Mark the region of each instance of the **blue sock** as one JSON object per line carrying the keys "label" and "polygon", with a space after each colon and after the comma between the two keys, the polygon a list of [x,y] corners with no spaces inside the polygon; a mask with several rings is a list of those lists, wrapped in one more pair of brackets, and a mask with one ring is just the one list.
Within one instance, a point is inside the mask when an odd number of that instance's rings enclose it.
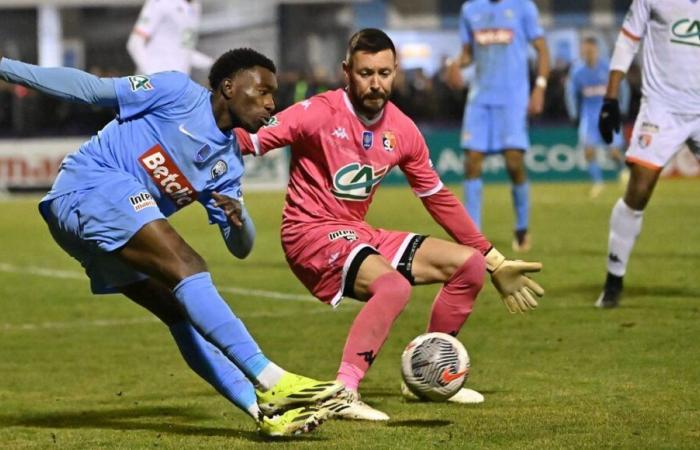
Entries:
{"label": "blue sock", "polygon": [[474,178],[472,179],[466,179],[463,184],[465,208],[475,224],[481,230],[481,205],[482,199],[483,183],[481,178]]}
{"label": "blue sock", "polygon": [[516,225],[515,230],[524,230],[528,229],[529,223],[529,183],[526,182],[518,185],[512,184],[512,191],[513,205],[516,216]]}
{"label": "blue sock", "polygon": [[588,163],[588,171],[591,178],[594,184],[598,184],[603,182],[603,175],[600,166],[597,161],[593,160]]}
{"label": "blue sock", "polygon": [[194,328],[188,320],[173,324],[169,327],[171,333],[174,338],[183,357],[191,369],[211,385],[222,395],[245,412],[250,413],[257,401],[254,386],[236,366],[214,346],[203,338]]}
{"label": "blue sock", "polygon": [[190,321],[200,333],[226,355],[249,379],[254,380],[266,366],[270,363],[247,330],[242,321],[235,316],[230,308],[217,291],[208,272],[203,272],[184,278],[173,290],[174,294],[178,301],[185,311]]}

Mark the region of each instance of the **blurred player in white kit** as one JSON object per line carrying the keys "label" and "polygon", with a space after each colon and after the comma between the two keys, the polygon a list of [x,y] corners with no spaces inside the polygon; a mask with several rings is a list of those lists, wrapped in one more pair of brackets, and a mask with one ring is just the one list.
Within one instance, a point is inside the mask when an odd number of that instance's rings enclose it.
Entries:
{"label": "blurred player in white kit", "polygon": [[604,288],[595,305],[602,308],[612,308],[618,306],[622,291],[626,267],[636,239],[641,231],[643,212],[652,194],[661,170],[685,144],[700,158],[700,72],[696,69],[700,63],[700,3],[694,0],[634,0],[625,19],[613,53],[607,90],[599,120],[599,128],[604,139],[610,144],[614,132],[620,129],[620,117],[618,99],[619,87],[643,39],[642,69],[643,73],[642,102],[626,156],[631,172],[624,197],[618,200],[612,211],[610,222],[607,277]]}
{"label": "blurred player in white kit", "polygon": [[197,0],[146,0],[127,43],[127,49],[136,66],[136,72],[142,74],[150,74],[163,71],[174,70],[189,74],[192,68],[208,70],[214,62],[212,58],[196,50],[199,23],[201,18],[201,3]]}

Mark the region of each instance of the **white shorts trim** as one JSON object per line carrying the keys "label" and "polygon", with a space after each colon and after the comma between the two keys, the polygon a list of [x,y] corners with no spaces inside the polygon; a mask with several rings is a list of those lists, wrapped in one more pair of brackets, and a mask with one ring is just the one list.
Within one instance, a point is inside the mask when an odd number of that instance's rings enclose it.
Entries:
{"label": "white shorts trim", "polygon": [[395,254],[391,262],[392,267],[396,270],[401,257],[404,253],[411,240],[418,234],[414,233],[408,233],[408,234]]}
{"label": "white shorts trim", "polygon": [[333,298],[330,303],[333,308],[337,308],[340,302],[343,298],[343,291],[345,284],[348,270],[358,252],[364,248],[369,247],[378,252],[376,248],[368,244],[361,244],[354,248],[347,257],[344,263],[343,268],[341,281],[338,292],[336,294]]}

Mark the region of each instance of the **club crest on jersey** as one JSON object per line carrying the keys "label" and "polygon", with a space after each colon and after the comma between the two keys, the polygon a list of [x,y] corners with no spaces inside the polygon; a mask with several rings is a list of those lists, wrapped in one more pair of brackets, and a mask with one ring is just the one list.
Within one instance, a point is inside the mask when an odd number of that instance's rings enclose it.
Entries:
{"label": "club crest on jersey", "polygon": [[388,171],[388,165],[376,170],[372,167],[374,166],[356,163],[351,163],[342,167],[336,171],[333,177],[333,185],[332,192],[335,197],[343,200],[362,201],[370,197],[373,189],[381,181]]}
{"label": "club crest on jersey", "polygon": [[128,76],[127,78],[130,84],[130,88],[132,92],[136,92],[141,90],[146,91],[152,90],[154,87],[151,82],[149,76],[139,75]]}
{"label": "club crest on jersey", "polygon": [[387,131],[382,133],[382,143],[384,150],[390,152],[394,150],[396,146],[396,138],[393,132],[389,131]]}
{"label": "club crest on jersey", "polygon": [[223,160],[218,160],[214,165],[211,170],[211,178],[214,179],[219,177],[226,173],[228,171],[228,167],[227,163]]}
{"label": "club crest on jersey", "polygon": [[343,238],[349,241],[354,241],[358,239],[355,231],[351,230],[338,230],[328,234],[328,240],[332,241]]}
{"label": "club crest on jersey", "polygon": [[263,128],[270,128],[275,127],[279,125],[279,120],[277,116],[273,116],[269,118]]}
{"label": "club crest on jersey", "polygon": [[157,205],[150,193],[144,191],[137,194],[129,197],[129,200],[134,210],[138,212],[145,208],[150,207],[157,207]]}
{"label": "club crest on jersey", "polygon": [[652,135],[650,134],[640,134],[639,139],[638,137],[638,142],[641,148],[645,148],[649,146],[651,144],[652,140]]}
{"label": "club crest on jersey", "polygon": [[373,133],[370,131],[363,131],[362,140],[362,145],[365,150],[369,150],[372,147],[373,143]]}

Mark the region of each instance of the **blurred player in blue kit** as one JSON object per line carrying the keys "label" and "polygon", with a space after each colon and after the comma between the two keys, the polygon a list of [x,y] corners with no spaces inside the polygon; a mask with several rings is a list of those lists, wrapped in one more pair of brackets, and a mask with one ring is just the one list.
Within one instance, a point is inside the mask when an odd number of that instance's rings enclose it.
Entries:
{"label": "blurred player in blue kit", "polygon": [[[526,251],[530,248],[529,229],[529,187],[523,156],[529,145],[527,113],[534,115],[542,112],[549,68],[549,55],[535,4],[529,0],[471,0],[463,4],[459,22],[460,37],[463,45],[461,53],[450,65],[448,72],[449,83],[454,89],[462,86],[460,69],[474,63],[475,73],[470,89],[462,129],[461,145],[465,153],[465,172],[464,191],[465,207],[476,224],[481,227],[482,179],[481,179],[484,156],[497,152],[503,154],[507,171],[512,182],[512,195],[516,219],[513,244],[514,251]],[[528,49],[531,44],[537,55],[535,88],[530,92],[528,61]]]}
{"label": "blurred player in blue kit", "polygon": [[[603,172],[598,162],[596,152],[598,148],[603,147],[608,148],[610,156],[617,165],[617,170],[622,174],[621,179],[626,178],[622,175],[626,172],[622,150],[624,143],[622,135],[619,131],[614,133],[611,145],[605,143],[598,128],[598,118],[602,105],[607,86],[609,67],[607,59],[601,58],[597,41],[595,37],[589,36],[584,39],[581,45],[581,60],[573,64],[566,86],[566,101],[567,111],[571,119],[579,121],[579,146],[583,149],[592,183],[590,194],[591,198],[597,197],[603,191]],[[627,83],[622,83],[620,93],[620,104],[625,113],[629,102],[629,88]]]}
{"label": "blurred player in blue kit", "polygon": [[242,206],[241,178],[244,168],[233,128],[238,126],[255,133],[269,118],[274,108],[273,94],[277,87],[274,63],[251,49],[236,49],[223,54],[214,64],[209,74],[210,92],[179,71],[117,78],[98,78],[78,70],[65,68],[43,68],[4,58],[0,60],[0,79],[30,87],[58,98],[115,108],[119,115],[76,151],[65,158],[51,191],[40,202],[39,209],[57,243],[84,266],[94,294],[120,293],[150,311],[167,325],[188,365],[227,399],[252,417],[263,434],[273,436],[295,434],[313,429],[327,416],[325,409],[306,405],[328,398],[343,389],[339,383],[318,381],[287,372],[266,358],[239,318],[232,312],[215,287],[204,260],[174,230],[165,218],[195,201],[205,206],[211,224],[217,224],[231,253],[244,258],[252,248],[255,231],[251,220]]}

